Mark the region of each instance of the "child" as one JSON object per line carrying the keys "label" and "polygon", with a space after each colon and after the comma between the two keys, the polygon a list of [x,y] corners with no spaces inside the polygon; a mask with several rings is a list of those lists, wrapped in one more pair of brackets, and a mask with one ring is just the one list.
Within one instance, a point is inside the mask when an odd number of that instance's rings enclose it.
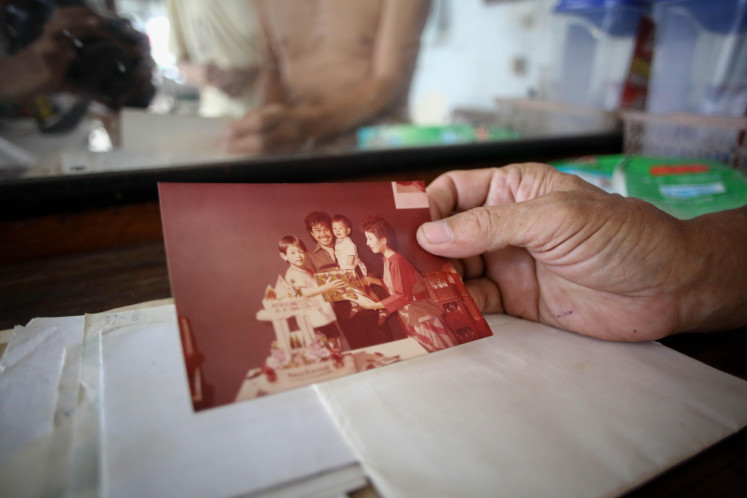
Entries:
{"label": "child", "polygon": [[336,238],[335,243],[335,254],[339,267],[344,270],[358,268],[363,276],[367,276],[367,270],[365,265],[358,256],[357,247],[350,237],[351,229],[351,223],[349,219],[342,215],[334,215],[332,218],[332,230]]}
{"label": "child", "polygon": [[340,290],[345,284],[341,281],[334,281],[319,287],[313,273],[306,265],[306,246],[301,240],[294,236],[286,236],[280,239],[278,246],[281,258],[290,264],[285,275],[285,279],[292,287],[299,296],[314,299],[314,305],[309,315],[311,324],[316,332],[323,333],[330,341],[337,342],[342,350],[349,350],[349,345],[338,325],[335,313],[330,303],[325,301],[322,296],[325,292]]}
{"label": "child", "polygon": [[[337,214],[332,217],[332,231],[336,238],[335,245],[335,255],[340,269],[357,269],[364,278],[367,274],[367,269],[364,263],[360,259],[358,255],[357,247],[350,237],[351,229],[351,223],[349,219],[343,215]],[[352,308],[349,316],[352,317],[362,308],[357,304],[351,301]],[[388,315],[385,309],[379,310],[379,324],[383,323],[386,319]]]}

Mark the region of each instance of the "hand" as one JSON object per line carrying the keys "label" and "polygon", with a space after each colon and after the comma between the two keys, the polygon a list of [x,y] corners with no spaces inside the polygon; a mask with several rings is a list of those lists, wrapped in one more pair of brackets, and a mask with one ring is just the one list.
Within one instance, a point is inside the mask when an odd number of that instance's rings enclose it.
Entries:
{"label": "hand", "polygon": [[703,325],[689,310],[697,308],[691,296],[698,283],[710,281],[701,249],[710,243],[697,239],[690,224],[674,218],[640,200],[608,194],[574,176],[561,173],[546,164],[519,164],[501,168],[451,172],[437,178],[427,187],[435,219],[459,212],[448,218],[422,225],[417,234],[420,245],[431,253],[460,259],[465,282],[483,312],[503,312],[583,334],[607,339],[630,341],[654,339]]}
{"label": "hand", "polygon": [[101,35],[101,19],[84,6],[56,8],[53,15],[45,25],[41,36],[25,49],[0,61],[3,77],[0,83],[0,99],[11,100],[23,100],[39,94],[57,91],[64,88],[68,65],[76,56],[75,44],[77,40],[90,36]]}
{"label": "hand", "polygon": [[345,286],[344,282],[340,280],[335,280],[323,285],[322,288],[324,293],[333,292],[340,292],[344,290]]}
{"label": "hand", "polygon": [[369,310],[379,309],[383,309],[383,305],[360,293],[360,292],[356,291],[356,298],[352,299],[353,303],[354,302],[363,308]]}
{"label": "hand", "polygon": [[236,97],[240,95],[256,81],[259,71],[259,67],[241,68],[235,68],[227,70],[220,68],[214,64],[209,64],[206,68],[206,82],[219,89],[230,97]]}
{"label": "hand", "polygon": [[262,153],[297,150],[303,143],[305,138],[302,133],[300,119],[296,112],[285,106],[277,104],[271,104],[250,112],[230,126],[223,140],[223,146],[228,152],[257,154]]}

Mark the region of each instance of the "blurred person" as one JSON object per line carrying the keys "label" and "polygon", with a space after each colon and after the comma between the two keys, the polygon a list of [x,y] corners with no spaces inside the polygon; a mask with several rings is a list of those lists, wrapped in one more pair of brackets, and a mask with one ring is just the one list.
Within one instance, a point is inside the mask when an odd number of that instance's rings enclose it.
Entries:
{"label": "blurred person", "polygon": [[[91,100],[97,101],[117,112],[122,106],[147,107],[155,93],[153,82],[154,63],[150,53],[150,45],[146,36],[133,28],[129,21],[113,15],[95,13],[82,2],[72,1],[68,2],[0,0],[2,16],[0,47],[0,102],[29,107],[43,132],[66,131],[75,126],[85,113]],[[75,99],[71,108],[63,109],[51,97],[65,92]]]}
{"label": "blurred person", "polygon": [[170,49],[177,59],[178,68],[188,81],[200,88],[199,114],[208,117],[230,116],[239,117],[260,104],[260,94],[257,82],[262,55],[259,28],[252,0],[167,0],[166,6],[170,21]]}
{"label": "blurred person", "polygon": [[677,219],[642,200],[607,193],[573,175],[562,173],[547,165],[533,163],[447,173],[435,179],[427,188],[435,221],[420,225],[417,235],[421,247],[434,254],[457,259],[467,286],[483,313],[505,313],[593,337],[619,341],[655,340],[680,332],[721,330],[747,326],[747,207],[700,216],[689,220]]}
{"label": "blurred person", "polygon": [[[76,39],[102,34],[101,19],[86,7],[72,7],[56,9],[53,15],[43,27],[43,31],[37,39],[23,49],[14,53],[9,53],[9,40],[3,36],[0,63],[0,102],[20,102],[41,94],[57,92],[64,89],[68,65],[77,55],[72,39]],[[6,20],[6,8],[9,4],[9,0],[0,0],[3,12],[3,24]]]}
{"label": "blurred person", "polygon": [[227,130],[223,146],[230,152],[252,153],[301,150],[338,137],[335,145],[351,145],[355,143],[352,132],[362,124],[407,122],[407,97],[419,50],[420,38],[430,7],[429,0],[318,0],[308,1],[280,0],[258,0],[257,5],[266,51],[262,74],[263,100],[261,108],[249,112]]}

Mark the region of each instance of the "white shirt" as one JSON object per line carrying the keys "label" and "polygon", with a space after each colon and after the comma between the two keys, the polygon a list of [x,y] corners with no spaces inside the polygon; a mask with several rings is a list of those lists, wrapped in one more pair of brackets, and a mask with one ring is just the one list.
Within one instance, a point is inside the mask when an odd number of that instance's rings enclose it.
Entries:
{"label": "white shirt", "polygon": [[[341,269],[354,269],[356,266],[360,268],[362,275],[367,275],[367,269],[364,263],[360,259],[358,255],[357,247],[350,237],[336,239],[335,246],[335,256]],[[350,255],[354,256],[353,264],[348,266],[347,262]]]}
{"label": "white shirt", "polygon": [[[312,307],[309,318],[313,327],[318,328],[330,324],[336,320],[336,316],[330,303],[325,301],[321,294],[308,298]],[[295,289],[312,289],[318,287],[316,280],[311,272],[302,270],[294,266],[289,266],[284,279]]]}

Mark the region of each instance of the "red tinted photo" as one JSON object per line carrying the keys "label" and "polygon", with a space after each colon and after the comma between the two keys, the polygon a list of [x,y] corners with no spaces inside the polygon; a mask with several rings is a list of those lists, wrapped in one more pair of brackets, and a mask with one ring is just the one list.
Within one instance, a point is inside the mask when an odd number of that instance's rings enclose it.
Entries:
{"label": "red tinted photo", "polygon": [[430,218],[423,182],[380,182],[372,183],[302,184],[197,184],[163,183],[158,186],[172,294],[175,302],[186,369],[194,407],[197,411],[255,398],[372,369],[489,336],[491,331],[450,262],[423,251],[414,238],[418,226]]}

